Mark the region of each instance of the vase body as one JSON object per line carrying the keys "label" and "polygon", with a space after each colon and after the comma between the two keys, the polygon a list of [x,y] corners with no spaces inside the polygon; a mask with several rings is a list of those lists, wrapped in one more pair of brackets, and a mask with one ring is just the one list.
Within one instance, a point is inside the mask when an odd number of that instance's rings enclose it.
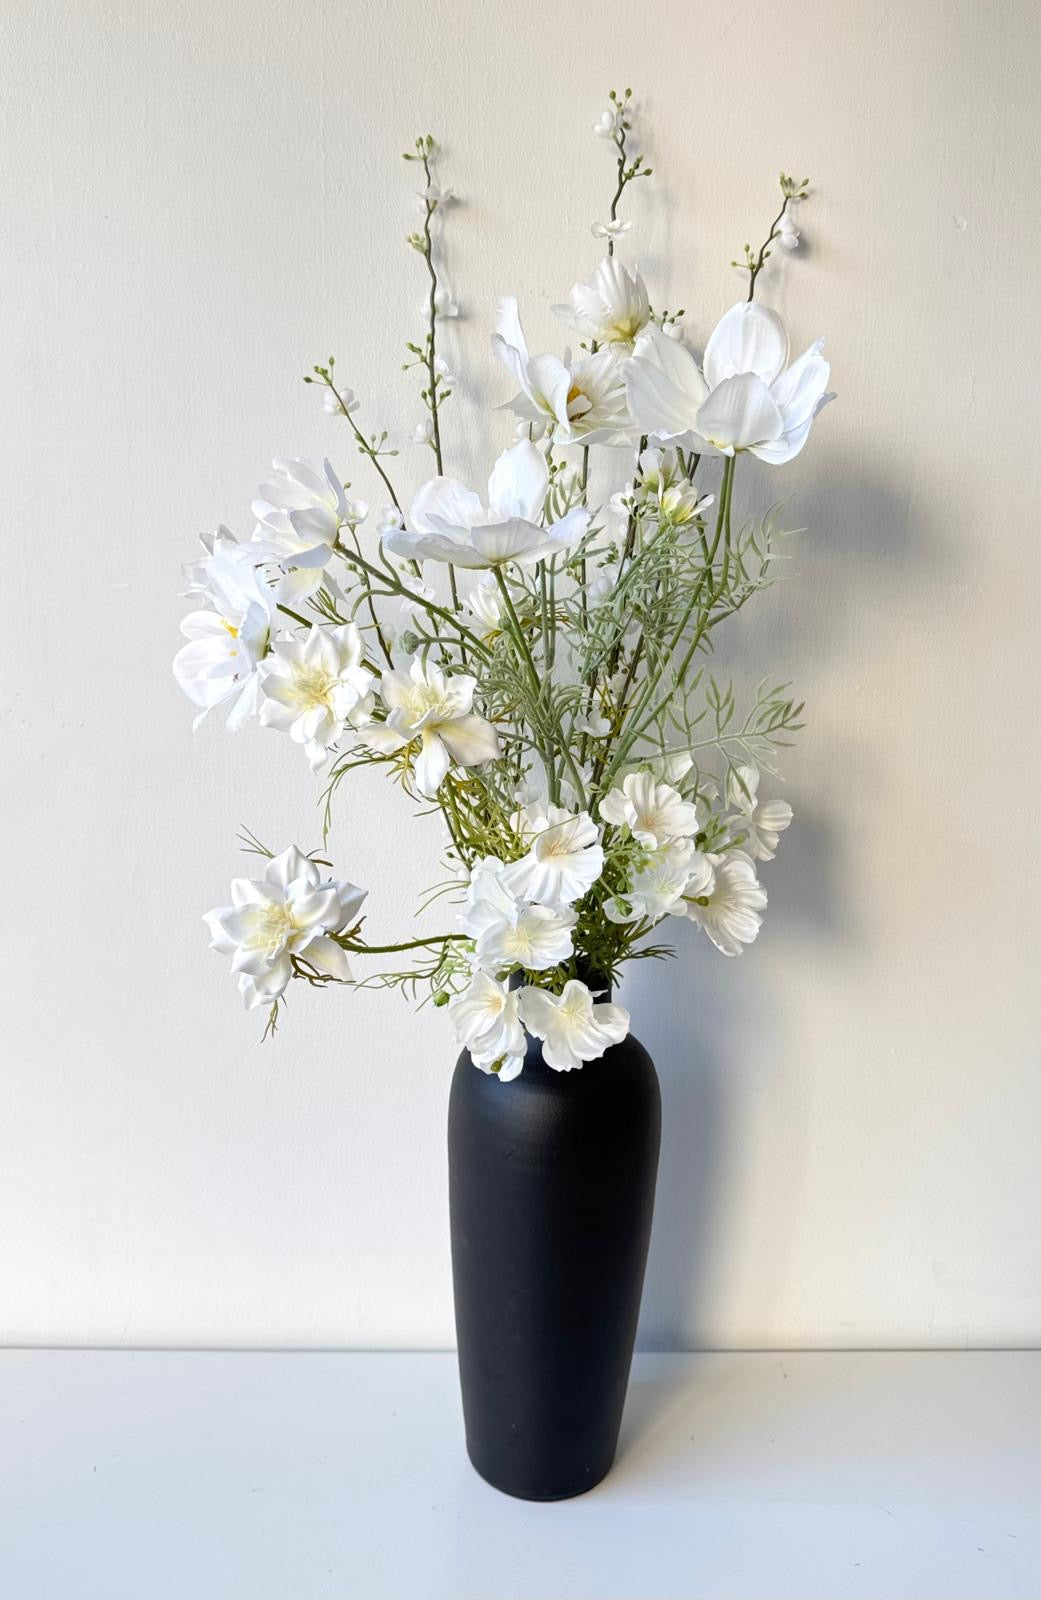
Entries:
{"label": "vase body", "polygon": [[580,1494],[601,1480],[613,1462],[632,1357],[650,1235],[660,1138],[660,1094],[655,1069],[646,1051],[631,1035],[580,1070],[560,1073],[545,1066],[538,1040],[530,1040],[522,1075],[507,1084],[474,1068],[466,1051],[459,1058],[452,1084],[448,1126],[452,1253],[459,1366],[468,1455],[477,1471],[498,1490],[530,1500],[554,1500]]}

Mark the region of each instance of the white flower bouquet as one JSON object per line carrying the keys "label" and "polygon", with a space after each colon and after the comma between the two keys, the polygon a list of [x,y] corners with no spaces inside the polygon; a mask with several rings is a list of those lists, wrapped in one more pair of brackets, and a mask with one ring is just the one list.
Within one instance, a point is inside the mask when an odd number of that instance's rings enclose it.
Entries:
{"label": "white flower bouquet", "polygon": [[[479,491],[446,474],[445,408],[457,384],[438,350],[442,320],[458,314],[440,273],[441,225],[452,195],[437,183],[435,141],[424,136],[405,157],[421,174],[422,227],[408,238],[427,274],[426,330],[405,363],[419,372],[424,417],[411,438],[432,454],[435,473],[408,499],[399,494],[388,432],[363,430],[357,401],[330,361],[307,377],[345,426],[387,503],[374,515],[326,461],[278,460],[253,505],[255,530],[241,543],[222,526],[185,573],[193,602],[173,671],[201,715],[224,705],[229,728],[253,720],[289,735],[323,779],[326,840],[339,791],[361,767],[378,766],[420,806],[440,810],[447,834],[440,885],[454,901],[447,931],[374,944],[362,930],[363,891],[329,874],[328,860],[292,847],[275,856],[249,834],[245,844],[269,859],[262,877],[233,881],[230,904],[207,914],[213,948],[230,957],[246,1005],[266,1008],[273,1029],[289,983],[401,986],[447,1006],[476,1067],[508,1081],[522,1069],[527,1034],[540,1040],[547,1065],[565,1071],[593,1060],[628,1033],[627,1011],[601,999],[626,961],[673,953],[653,936],[668,919],[689,918],[729,957],[756,938],[767,897],[756,876],[792,819],[788,804],[759,798],[759,777],[801,723],[788,685],[760,685],[747,709],[707,668],[717,628],[771,582],[781,533],[776,509],[737,512],[735,480],[742,453],[779,466],[800,452],[827,394],[829,370],[818,342],[791,364],[785,328],[754,296],[774,246],[797,246],[793,212],[808,188],[782,173],[780,209],[758,250],[745,246],[746,297],[721,316],[696,358],[677,313],[653,308],[643,277],[615,254],[632,225],[618,215],[627,189],[652,173],[634,151],[630,91],[612,99],[594,131],[613,146],[616,181],[607,219],[591,229],[607,250],[589,281],[554,310],[579,341],[577,353],[530,354],[514,298],[498,303],[492,349],[509,374],[517,435]],[[354,972],[374,957],[397,957],[391,970]]]}

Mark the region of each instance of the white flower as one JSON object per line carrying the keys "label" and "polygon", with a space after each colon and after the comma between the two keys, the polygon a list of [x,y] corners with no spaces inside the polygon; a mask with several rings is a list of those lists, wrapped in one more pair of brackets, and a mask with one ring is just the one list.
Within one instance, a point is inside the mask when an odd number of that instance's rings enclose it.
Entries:
{"label": "white flower", "polygon": [[343,524],[358,525],[369,512],[366,502],[349,500],[329,461],[318,462],[293,458],[273,461],[273,478],[260,487],[252,508],[258,523],[252,542],[265,559],[276,562],[284,576],[278,588],[278,598],[297,603],[315,593],[324,580],[323,568],[329,564]]}
{"label": "white flower", "polygon": [[476,582],[466,598],[466,613],[472,630],[482,639],[487,639],[501,630],[501,598],[495,581],[486,576]]}
{"label": "white flower", "polygon": [[613,725],[610,719],[594,708],[587,711],[583,710],[576,719],[574,724],[576,732],[592,738],[599,738],[606,737],[611,731]]}
{"label": "white flower", "polygon": [[348,416],[358,409],[360,403],[350,389],[341,389],[338,393],[332,388],[325,386],[322,392],[324,410],[329,414]]}
{"label": "white flower", "polygon": [[799,242],[799,232],[790,213],[786,212],[782,219],[778,235],[778,242],[785,249],[791,251],[797,249]]}
{"label": "white flower", "polygon": [[740,839],[740,848],[756,860],[772,860],[776,853],[780,834],[790,826],[794,814],[789,803],[779,800],[760,802],[757,797],[760,774],[754,766],[741,766],[731,773],[728,785],[728,796],[731,804],[737,808],[738,816],[727,819],[732,834]]}
{"label": "white flower", "polygon": [[589,605],[594,606],[602,603],[610,597],[616,587],[620,573],[620,563],[605,563],[591,569],[585,588],[585,592]]}
{"label": "white flower", "polygon": [[604,854],[596,825],[587,812],[571,813],[558,806],[528,806],[522,816],[522,826],[531,846],[525,856],[506,867],[502,880],[513,895],[545,906],[566,906],[581,898],[601,874],[604,863]]}
{"label": "white flower", "polygon": [[707,882],[702,866],[700,881],[694,881],[684,890],[683,903],[685,914],[702,928],[720,951],[727,956],[741,955],[743,946],[754,941],[762,924],[762,912],[767,904],[767,895],[757,880],[753,861],[743,851],[735,850],[722,855],[715,854],[702,859],[711,869],[711,882]]}
{"label": "white flower", "polygon": [[232,970],[239,975],[239,989],[248,1007],[273,1003],[281,996],[293,975],[292,957],[296,956],[314,970],[344,983],[352,978],[345,951],[328,935],[354,926],[367,892],[347,882],[323,881],[317,865],[292,846],[270,862],[261,880],[237,879],[231,883],[232,905],[214,909],[203,917],[211,933],[211,948],[231,957]]}
{"label": "white flower", "polygon": [[568,304],[553,306],[553,311],[574,331],[601,344],[630,349],[636,337],[649,321],[650,309],[646,287],[638,270],[633,274],[615,257],[607,255],[598,267],[590,285],[577,284],[572,287]]}
{"label": "white flower", "polygon": [[381,507],[376,515],[375,530],[379,537],[383,537],[392,530],[401,528],[402,524],[401,513],[397,507],[390,503]]}
{"label": "white flower", "polygon": [[799,453],[806,441],[814,417],[832,396],[825,392],[831,369],[821,354],[821,339],[788,367],[788,338],[778,316],[753,302],[742,302],[726,312],[706,344],[703,374],[692,355],[651,327],[640,334],[633,356],[624,363],[627,398],[634,422],[644,431],[666,439],[689,437],[695,449],[730,455],[745,449],[771,464],[781,464]]}
{"label": "white flower", "polygon": [[612,922],[625,923],[647,919],[653,922],[668,914],[686,915],[687,908],[679,900],[692,881],[692,866],[699,875],[695,881],[702,882],[701,858],[696,862],[693,840],[673,841],[650,853],[642,867],[635,873],[628,890],[605,905],[605,914]]}
{"label": "white flower", "polygon": [[312,770],[318,770],[328,761],[331,750],[342,736],[346,723],[361,727],[370,718],[373,700],[369,692],[374,676],[361,665],[363,649],[358,629],[352,622],[336,628],[323,628],[315,623],[304,640],[278,640],[260,667],[260,723],[290,733],[293,740],[303,746]]}
{"label": "white flower", "polygon": [[394,752],[418,741],[422,744],[414,765],[415,785],[424,796],[431,797],[437,792],[453,761],[463,766],[476,766],[499,756],[499,740],[492,723],[470,712],[477,681],[469,675],[455,674],[448,678],[437,668],[414,659],[408,675],[393,670],[383,673],[379,689],[389,713],[384,724],[367,729],[366,742],[379,752]]}
{"label": "white flower", "polygon": [[546,354],[530,356],[522,329],[516,298],[506,297],[498,302],[492,348],[518,384],[519,393],[501,409],[510,410],[540,432],[549,431],[557,444],[613,443],[629,426],[622,369],[617,355],[605,349],[572,362]]}
{"label": "white flower", "polygon": [[412,442],[421,444],[429,441],[433,434],[433,420],[429,416],[414,426],[412,433]]}
{"label": "white flower", "polygon": [[[199,597],[209,601],[209,574],[214,554],[223,549],[237,549],[241,547],[235,535],[223,523],[211,533],[199,535],[199,541],[204,554],[200,560],[182,564],[182,574],[186,587],[182,592],[185,597]],[[251,552],[248,558],[252,564],[256,564],[255,553]]]}
{"label": "white flower", "polygon": [[599,137],[613,140],[622,125],[622,113],[618,110],[611,107],[602,112],[598,120],[593,126],[594,133]]}
{"label": "white flower", "polygon": [[585,1062],[601,1057],[608,1047],[622,1041],[629,1033],[630,1017],[624,1008],[610,1003],[594,1004],[592,992],[584,984],[575,979],[568,981],[559,997],[531,986],[520,991],[520,1014],[528,1031],[543,1041],[543,1059],[553,1070],[564,1071],[580,1068]]}
{"label": "white flower", "polygon": [[454,203],[456,197],[453,190],[448,187],[441,188],[436,182],[432,182],[419,192],[420,196],[424,202],[431,201],[434,205],[446,206]]}
{"label": "white flower", "polygon": [[585,534],[591,515],[585,507],[575,507],[550,528],[542,528],[536,520],[542,513],[550,483],[544,455],[529,441],[523,440],[499,457],[488,483],[488,505],[483,505],[477,494],[456,480],[444,477],[433,478],[418,491],[410,510],[411,531],[396,530],[384,537],[385,547],[404,558],[437,560],[472,569],[497,567],[515,561],[529,565],[569,549]]}
{"label": "white flower", "polygon": [[591,227],[591,233],[597,238],[616,241],[630,231],[633,225],[631,221],[608,220],[593,223]]}
{"label": "white flower", "polygon": [[458,1040],[469,1050],[473,1064],[485,1073],[495,1073],[501,1081],[510,1081],[522,1071],[527,1044],[525,1032],[519,1013],[520,990],[508,991],[505,985],[496,982],[485,973],[476,973],[466,990],[451,1003],[449,1011],[455,1026]]}
{"label": "white flower", "polygon": [[207,601],[207,608],[187,614],[180,627],[187,640],[174,657],[173,670],[181,689],[203,710],[195,720],[195,727],[215,704],[233,698],[226,725],[235,730],[257,710],[258,667],[268,648],[275,615],[275,595],[257,569],[255,550],[248,544],[237,544],[223,529],[214,538],[210,559],[191,570],[192,592]]}
{"label": "white flower", "polygon": [[[450,319],[458,317],[460,313],[458,304],[453,300],[447,290],[440,288],[436,291],[434,304],[435,316],[439,319]],[[428,304],[424,304],[423,308],[424,312],[429,310]]]}
{"label": "white flower", "polygon": [[599,802],[599,812],[602,820],[619,826],[627,825],[636,841],[653,850],[672,839],[695,835],[697,828],[696,807],[682,799],[678,791],[665,783],[657,783],[650,772],[642,771],[626,775],[620,788],[613,788]]}
{"label": "white flower", "polygon": [[460,928],[475,940],[476,963],[481,967],[496,972],[523,967],[531,971],[547,970],[568,959],[573,952],[572,931],[577,920],[576,912],[532,903],[516,897],[507,886],[505,876],[507,869],[496,857],[479,858],[472,867],[465,908],[459,919]]}

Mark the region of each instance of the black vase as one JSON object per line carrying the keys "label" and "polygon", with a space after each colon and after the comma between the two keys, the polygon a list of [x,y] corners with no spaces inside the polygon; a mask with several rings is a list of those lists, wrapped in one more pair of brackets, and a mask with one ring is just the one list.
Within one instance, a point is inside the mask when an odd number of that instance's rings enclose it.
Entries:
{"label": "black vase", "polygon": [[530,1039],[522,1074],[506,1084],[474,1068],[465,1050],[454,1071],[448,1121],[451,1232],[457,1340],[467,1449],[475,1469],[495,1488],[529,1500],[555,1500],[581,1494],[603,1479],[614,1459],[635,1338],[651,1226],[660,1138],[660,1094],[653,1061],[631,1035],[580,1070],[562,1073],[545,1066],[539,1041]]}

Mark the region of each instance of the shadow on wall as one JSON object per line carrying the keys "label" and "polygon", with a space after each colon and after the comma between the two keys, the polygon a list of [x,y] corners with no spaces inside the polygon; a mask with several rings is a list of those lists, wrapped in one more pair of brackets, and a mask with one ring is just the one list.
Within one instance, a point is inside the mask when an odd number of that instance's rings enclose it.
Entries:
{"label": "shadow on wall", "polygon": [[[759,1187],[746,1147],[749,1098],[767,1090],[784,1056],[789,1025],[782,989],[766,975],[765,944],[739,960],[727,961],[694,929],[679,921],[666,932],[679,957],[667,967],[648,961],[631,970],[621,997],[632,1013],[634,1029],[656,1061],[662,1088],[663,1130],[656,1208],[639,1335],[641,1349],[706,1348],[712,1345],[723,1274],[754,1272],[760,1314],[767,1323],[773,1292],[784,1282],[789,1225],[796,1222],[804,1149],[813,1108],[793,1094],[779,1098],[776,1137],[783,1140],[791,1181],[783,1194],[774,1194],[756,1225],[755,1259],[728,1260],[726,1196],[745,1184]],[[851,696],[870,691],[880,606],[890,614],[921,605],[920,577],[937,539],[911,515],[912,483],[866,473],[862,464],[823,450],[811,489],[794,499],[787,522],[811,529],[794,541],[789,566],[801,581],[782,585],[735,620],[711,670],[750,690],[767,673],[796,682],[822,675],[850,683]],[[771,900],[766,926],[775,961],[782,941],[790,938],[801,962],[817,951],[854,950],[863,936],[844,886],[849,818],[829,811],[821,774],[841,770],[845,792],[859,785],[867,804],[903,810],[912,802],[891,793],[884,749],[869,748],[844,725],[815,731],[811,704],[807,728],[783,770],[798,777],[801,749],[819,801],[804,804],[791,786],[797,816],[774,861],[762,865],[762,876]],[[748,472],[748,504],[766,506],[778,487],[764,472]],[[885,638],[901,635],[891,620]]]}

